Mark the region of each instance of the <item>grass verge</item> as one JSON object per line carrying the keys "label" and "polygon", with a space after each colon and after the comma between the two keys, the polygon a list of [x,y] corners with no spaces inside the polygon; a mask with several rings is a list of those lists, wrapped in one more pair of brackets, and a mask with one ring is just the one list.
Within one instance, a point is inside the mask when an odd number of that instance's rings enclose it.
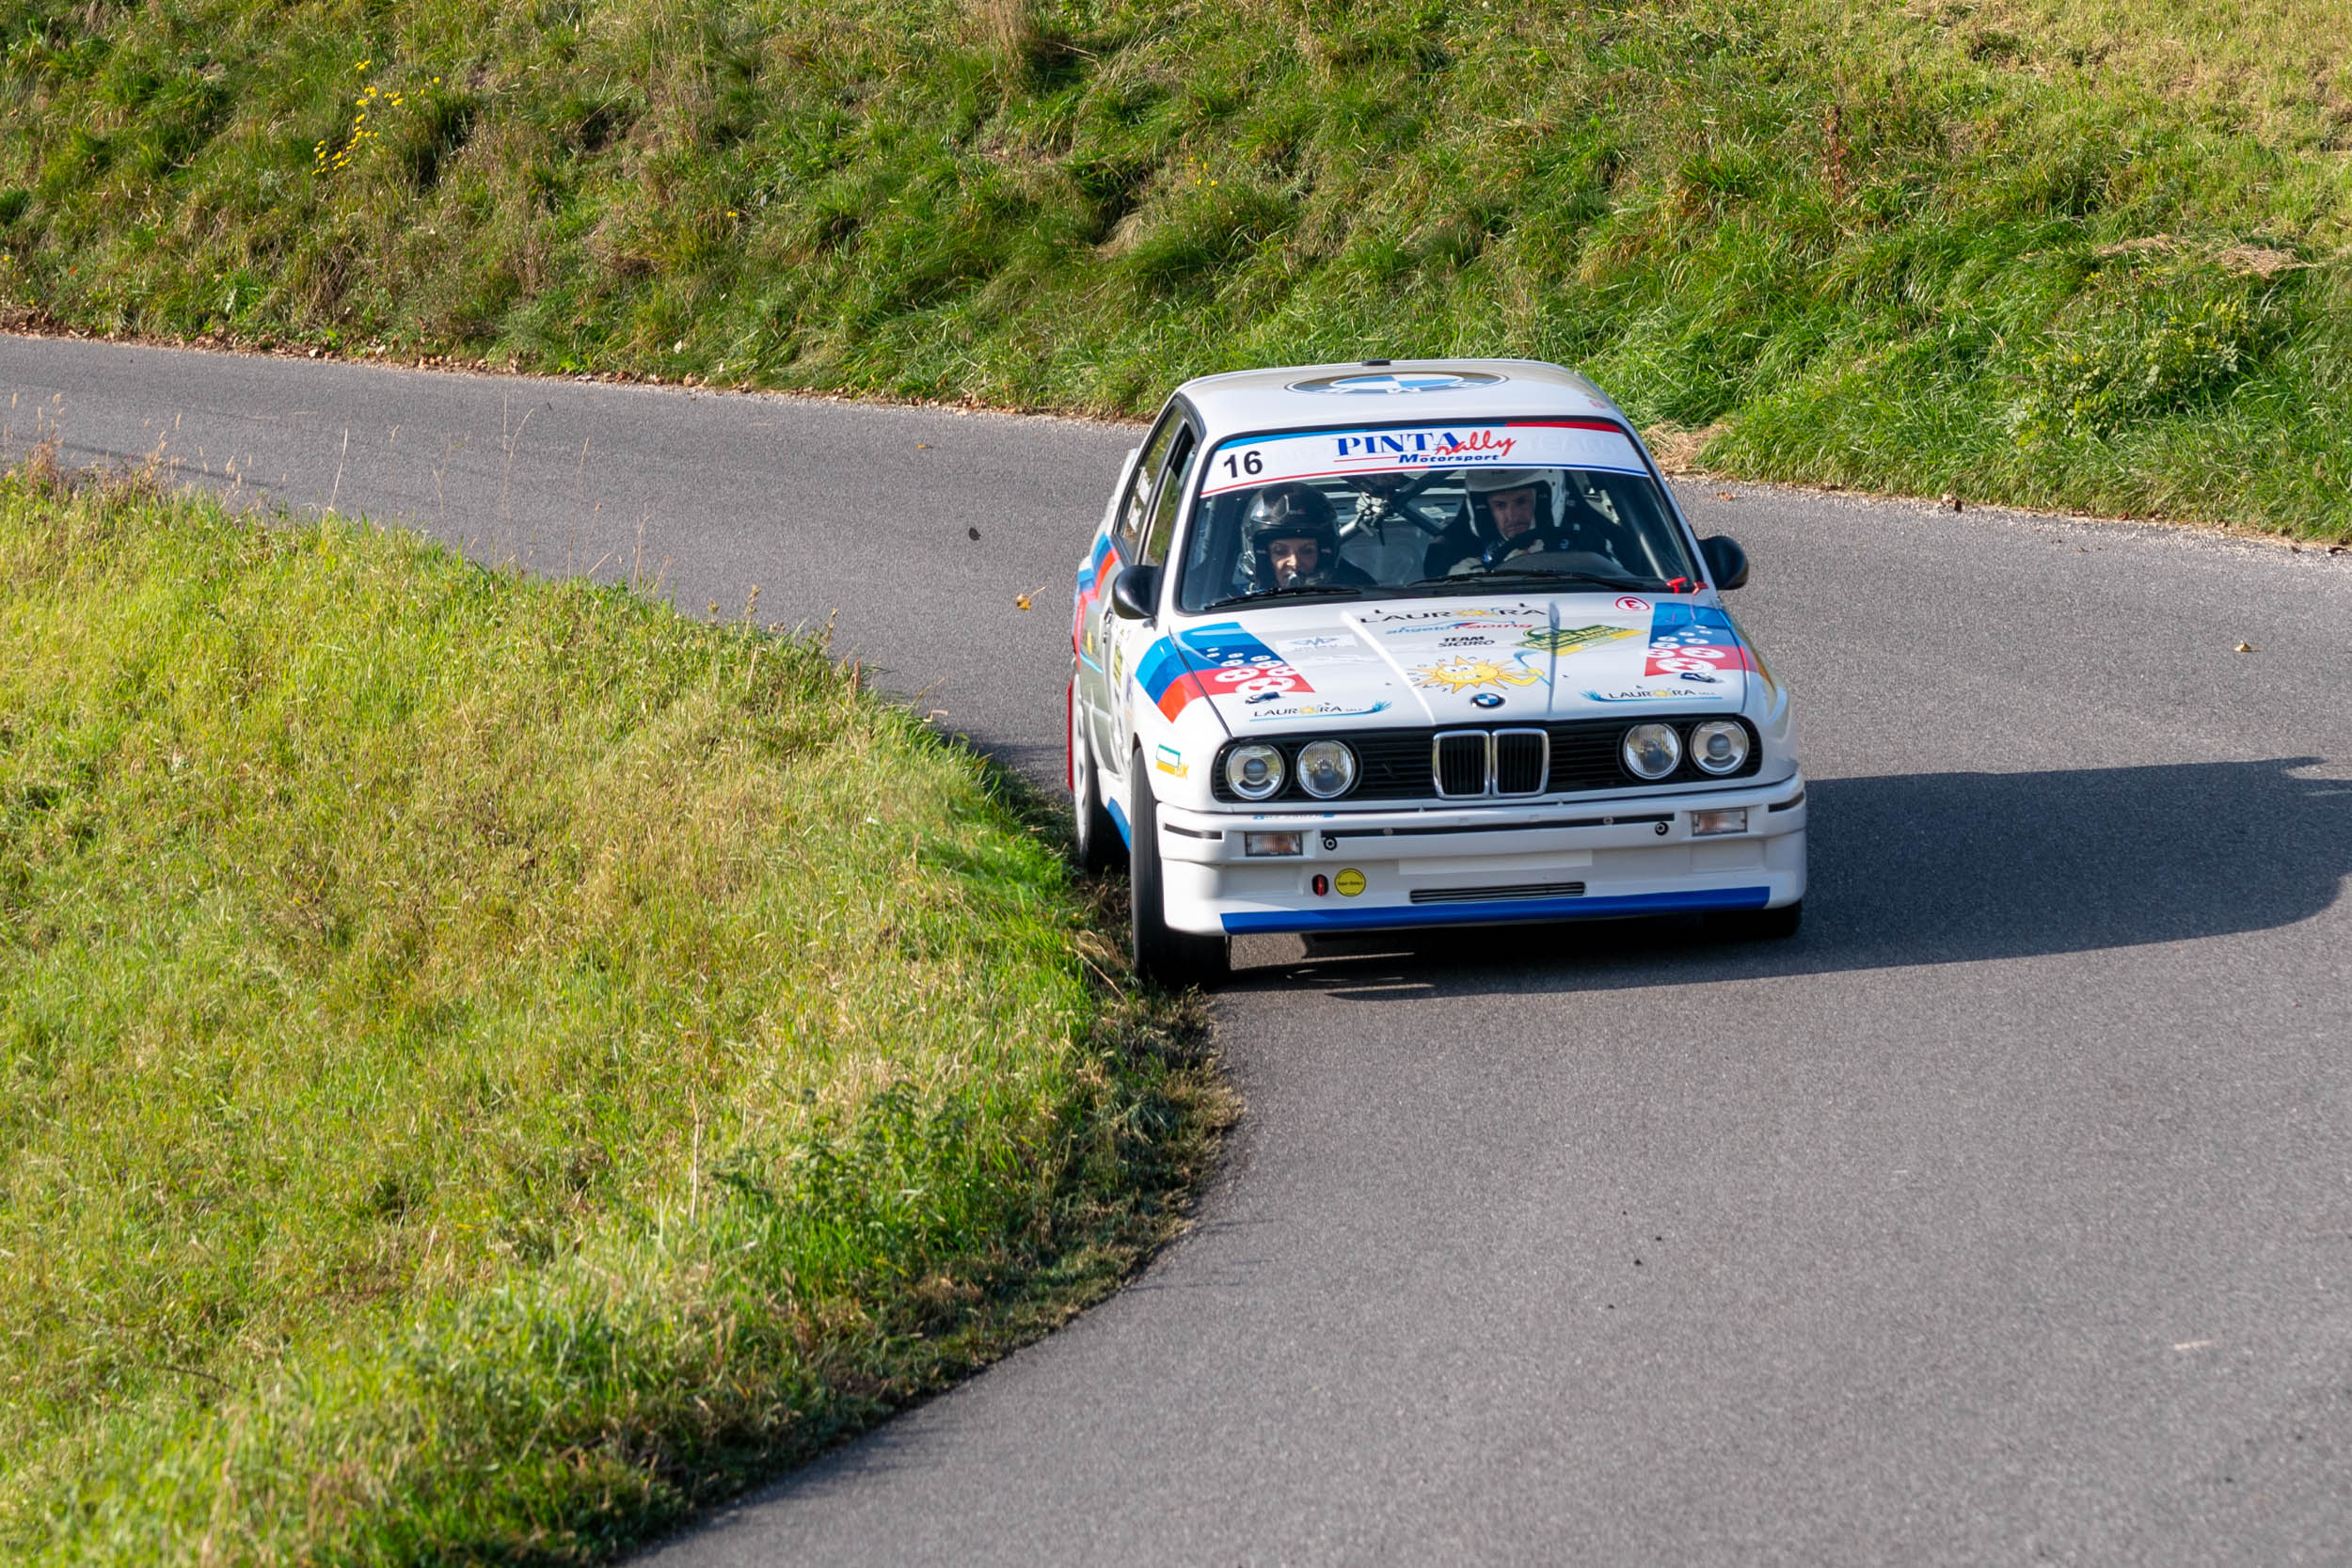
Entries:
{"label": "grass verge", "polygon": [[139,7],[0,0],[0,296],[18,316],[73,327],[787,387],[1136,414],[1181,376],[1255,363],[1426,354],[1525,354],[1580,364],[1707,466],[1756,477],[2251,524],[2328,538],[2352,530],[2352,104],[2337,0],[1239,0],[1175,8],[1132,0],[580,0],[487,8],[449,0],[158,0]]}
{"label": "grass verge", "polygon": [[691,620],[622,591],[481,570],[420,539],[339,519],[269,527],[134,483],[66,483],[37,462],[0,480],[0,1552],[43,1563],[576,1561],[601,1556],[929,1391],[1099,1296],[1170,1230],[1208,1156],[1221,1105],[1183,1012],[1127,993],[1041,806],[997,770],[865,692],[809,641]]}

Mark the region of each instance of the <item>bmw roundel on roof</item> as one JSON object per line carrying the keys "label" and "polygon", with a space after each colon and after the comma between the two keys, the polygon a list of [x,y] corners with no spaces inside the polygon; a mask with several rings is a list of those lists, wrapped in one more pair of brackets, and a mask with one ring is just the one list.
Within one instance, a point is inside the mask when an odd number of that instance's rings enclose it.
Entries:
{"label": "bmw roundel on roof", "polygon": [[1323,376],[1290,384],[1289,390],[1346,395],[1397,395],[1440,392],[1496,385],[1507,379],[1500,374],[1474,372],[1403,372]]}

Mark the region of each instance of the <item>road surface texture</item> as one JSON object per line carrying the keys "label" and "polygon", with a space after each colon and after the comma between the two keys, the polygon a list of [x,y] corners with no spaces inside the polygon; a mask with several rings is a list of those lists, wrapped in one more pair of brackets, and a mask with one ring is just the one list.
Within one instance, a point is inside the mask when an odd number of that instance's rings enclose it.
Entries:
{"label": "road surface texture", "polygon": [[[1756,563],[1735,606],[1797,694],[1814,803],[1813,882],[1803,936],[1775,945],[1708,946],[1688,927],[1502,928],[1412,943],[1251,942],[1217,1009],[1220,1046],[1249,1107],[1197,1228],[1122,1293],[1064,1330],[660,1548],[660,1568],[795,1563],[2132,1563],[2344,1561],[2352,1548],[2352,925],[2340,895],[2352,848],[2352,560],[2154,530],[1704,484],[1681,492],[1702,531],[1734,532]],[[1070,572],[1133,431],[1088,423],[2,340],[0,390],[15,451],[54,422],[67,462],[163,456],[229,487],[405,521],[542,570],[652,575],[692,609],[820,623],[946,723],[1041,779],[1058,777]]]}

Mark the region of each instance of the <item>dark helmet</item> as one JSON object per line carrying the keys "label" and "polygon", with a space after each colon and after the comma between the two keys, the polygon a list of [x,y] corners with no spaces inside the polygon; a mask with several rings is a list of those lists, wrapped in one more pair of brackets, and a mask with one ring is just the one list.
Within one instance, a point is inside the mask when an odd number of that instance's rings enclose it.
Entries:
{"label": "dark helmet", "polygon": [[1338,563],[1340,544],[1334,512],[1328,500],[1311,485],[1294,482],[1268,486],[1255,494],[1243,518],[1243,537],[1251,584],[1261,592],[1278,586],[1271,556],[1272,545],[1281,539],[1310,539],[1318,545],[1318,569],[1306,580],[1315,583],[1329,576]]}

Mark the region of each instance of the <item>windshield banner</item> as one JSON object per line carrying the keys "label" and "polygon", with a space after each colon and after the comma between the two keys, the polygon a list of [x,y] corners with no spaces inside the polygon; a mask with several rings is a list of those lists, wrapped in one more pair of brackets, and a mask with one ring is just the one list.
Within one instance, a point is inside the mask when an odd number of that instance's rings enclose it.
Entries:
{"label": "windshield banner", "polygon": [[1648,472],[1631,440],[1618,425],[1598,420],[1537,419],[1400,428],[1345,430],[1246,437],[1222,443],[1213,457],[1200,492],[1204,496],[1279,482],[1387,471],[1414,471],[1485,467],[1605,469],[1645,475]]}

